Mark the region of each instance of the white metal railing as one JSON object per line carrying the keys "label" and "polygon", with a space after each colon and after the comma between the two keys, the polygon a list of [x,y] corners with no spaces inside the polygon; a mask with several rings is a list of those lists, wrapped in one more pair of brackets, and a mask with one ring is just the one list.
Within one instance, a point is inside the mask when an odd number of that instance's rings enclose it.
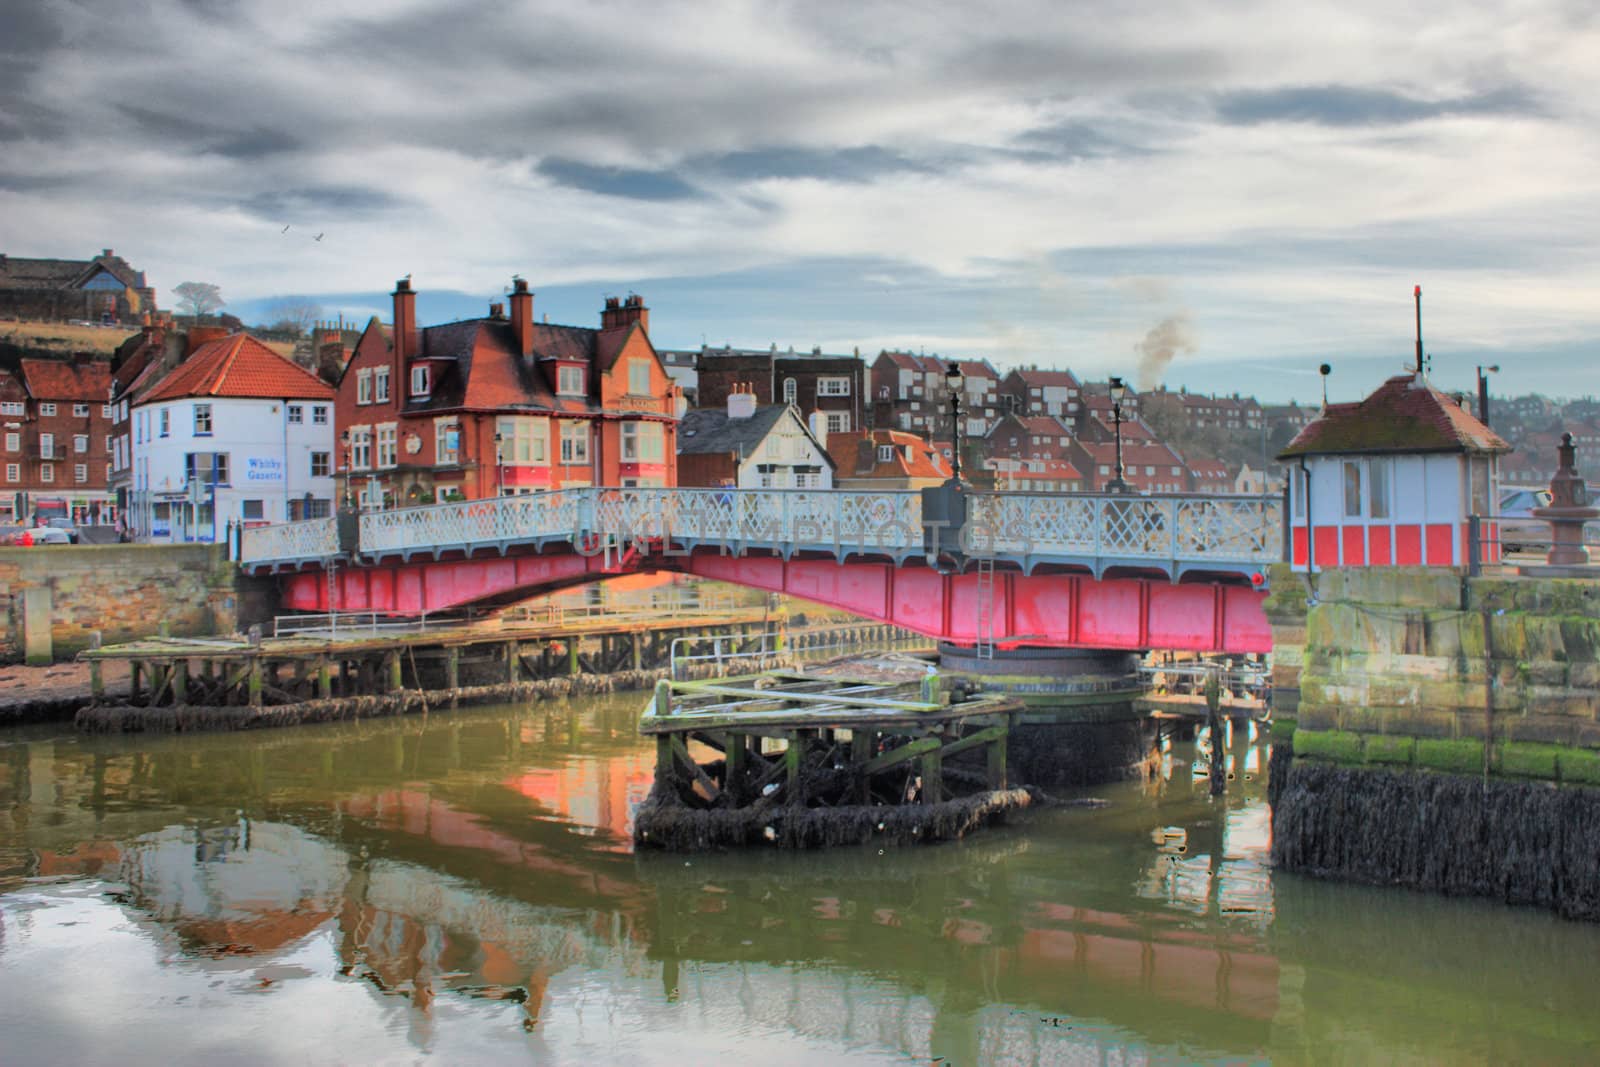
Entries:
{"label": "white metal railing", "polygon": [[331,558],[339,554],[337,521],[333,516],[296,522],[244,528],[241,535],[240,558],[241,562],[272,561],[288,562]]}
{"label": "white metal railing", "polygon": [[[621,550],[631,543],[647,542],[793,550],[921,552],[925,536],[920,492],[910,491],[697,489],[693,488],[587,488],[532,495],[463,501],[362,514],[359,523],[359,552],[368,555],[445,550],[546,539],[569,539],[586,552]],[[964,543],[968,556],[1024,556],[1081,560],[1136,560],[1264,564],[1280,558],[1282,507],[1279,497],[976,493],[970,495]],[[241,560],[246,563],[326,558],[338,552],[333,518],[245,530]]]}

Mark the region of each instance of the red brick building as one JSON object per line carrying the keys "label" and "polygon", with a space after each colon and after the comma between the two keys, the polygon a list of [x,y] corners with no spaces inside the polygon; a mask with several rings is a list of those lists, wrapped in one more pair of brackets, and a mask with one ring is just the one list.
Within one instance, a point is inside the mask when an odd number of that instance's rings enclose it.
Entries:
{"label": "red brick building", "polygon": [[108,491],[111,423],[109,396],[110,371],[108,362],[82,353],[70,360],[22,359],[18,376],[0,375],[0,445],[4,453],[0,499],[0,518],[26,522],[40,514],[69,515],[81,524],[109,524],[115,521],[116,509]]}
{"label": "red brick building", "polygon": [[[1189,481],[1185,462],[1179,454],[1168,446],[1159,442],[1131,441],[1124,437],[1122,449],[1125,482],[1135,491],[1149,493],[1178,493],[1189,491]],[[1115,475],[1116,442],[1094,442],[1079,438],[1074,441],[1071,454],[1072,462],[1085,476],[1084,490],[1102,491]]]}
{"label": "red brick building", "polygon": [[607,298],[598,329],[535,322],[532,291],[517,278],[508,305],[492,304],[488,317],[419,328],[410,281],[401,279],[393,295],[393,325],[386,328],[375,320],[364,331],[340,379],[335,411],[336,461],[344,500],[359,496],[364,506],[406,506],[446,499],[474,499],[583,486],[668,486],[676,484],[676,430],[679,396],[648,338],[649,312],[640,297]]}

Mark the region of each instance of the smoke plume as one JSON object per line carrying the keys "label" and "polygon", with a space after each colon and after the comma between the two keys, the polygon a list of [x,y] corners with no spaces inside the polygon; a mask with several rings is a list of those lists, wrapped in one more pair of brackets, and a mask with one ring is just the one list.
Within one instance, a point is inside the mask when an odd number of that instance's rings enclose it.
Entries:
{"label": "smoke plume", "polygon": [[1138,356],[1137,385],[1142,392],[1159,386],[1167,368],[1177,355],[1192,353],[1196,350],[1187,315],[1180,313],[1166,318],[1150,329],[1142,340],[1133,347]]}

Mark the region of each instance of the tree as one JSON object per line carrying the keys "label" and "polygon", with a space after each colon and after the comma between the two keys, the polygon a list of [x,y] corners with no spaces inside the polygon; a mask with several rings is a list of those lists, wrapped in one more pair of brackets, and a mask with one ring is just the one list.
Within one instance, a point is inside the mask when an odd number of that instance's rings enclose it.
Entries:
{"label": "tree", "polygon": [[324,311],[321,306],[307,299],[295,297],[287,297],[270,303],[264,311],[268,330],[298,338],[304,335],[312,324],[324,315]]}
{"label": "tree", "polygon": [[213,313],[226,305],[220,293],[220,287],[214,284],[194,281],[185,281],[174,288],[173,292],[178,299],[180,311],[198,318]]}

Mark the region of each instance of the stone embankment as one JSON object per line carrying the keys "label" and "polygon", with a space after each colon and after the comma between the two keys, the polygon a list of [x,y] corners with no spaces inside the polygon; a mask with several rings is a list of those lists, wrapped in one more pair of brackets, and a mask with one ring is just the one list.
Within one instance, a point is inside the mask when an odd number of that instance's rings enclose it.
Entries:
{"label": "stone embankment", "polygon": [[[1577,918],[1600,919],[1600,746],[1600,582],[1578,579],[1471,577],[1433,569],[1328,569],[1313,580],[1278,572],[1268,613],[1288,665],[1298,664],[1298,705],[1279,712],[1292,726],[1292,740],[1275,748],[1272,785],[1274,861],[1283,868],[1327,877],[1537,905]],[[1293,679],[1287,668],[1276,685]]]}

